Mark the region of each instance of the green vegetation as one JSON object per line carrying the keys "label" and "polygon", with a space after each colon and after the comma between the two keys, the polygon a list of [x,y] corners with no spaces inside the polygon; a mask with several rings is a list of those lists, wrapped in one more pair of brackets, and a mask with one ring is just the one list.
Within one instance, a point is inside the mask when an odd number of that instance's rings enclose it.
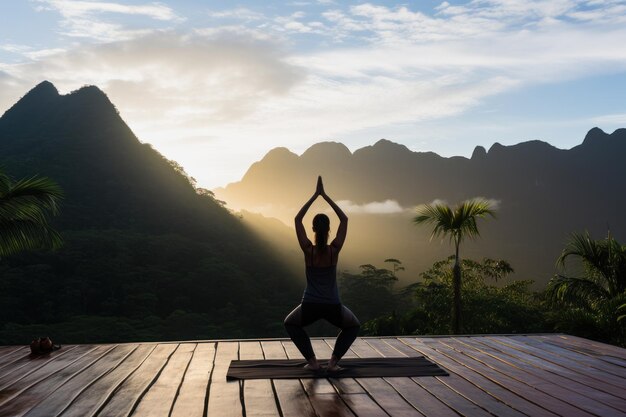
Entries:
{"label": "green vegetation", "polygon": [[462,298],[461,294],[462,278],[461,262],[459,256],[460,243],[467,237],[474,238],[480,236],[476,221],[478,218],[482,218],[488,215],[495,217],[494,209],[490,202],[482,199],[474,199],[462,202],[453,208],[443,204],[427,204],[417,208],[417,214],[414,218],[415,224],[433,224],[434,226],[431,237],[446,236],[454,243],[455,249],[452,285],[453,292],[452,315],[452,333],[457,334],[461,333],[462,327]]}
{"label": "green vegetation", "polygon": [[[532,281],[514,281],[500,286],[492,285],[487,281],[504,281],[509,273],[514,271],[506,261],[486,258],[479,262],[468,259],[461,260],[460,267],[463,278],[461,291],[464,310],[464,328],[467,333],[514,333],[551,331],[550,324],[544,306],[543,295],[531,290]],[[370,335],[435,334],[450,334],[452,330],[449,305],[452,298],[454,280],[452,266],[455,259],[453,255],[445,259],[437,262],[428,270],[420,274],[421,280],[404,288],[395,294],[394,306],[398,309],[367,322],[363,326],[364,333]]]}
{"label": "green vegetation", "polygon": [[5,257],[27,250],[50,248],[57,248],[61,246],[62,240],[58,232],[51,227],[48,222],[48,216],[57,214],[59,201],[62,197],[62,192],[59,186],[53,181],[44,177],[32,177],[13,182],[4,172],[0,172],[0,257]]}
{"label": "green vegetation", "polygon": [[[547,292],[553,306],[562,312],[556,316],[556,330],[619,344],[626,345],[626,324],[619,316],[623,313],[626,300],[626,248],[609,235],[606,239],[594,240],[587,234],[574,233],[557,261],[561,271],[548,283]],[[570,259],[574,260],[573,268],[566,269],[566,262]]]}
{"label": "green vegetation", "polygon": [[[463,279],[461,289],[464,317],[464,329],[467,334],[501,333],[562,332],[626,347],[626,248],[610,236],[605,239],[594,240],[587,233],[573,235],[557,262],[561,270],[542,291],[532,291],[533,280],[509,280],[508,275],[514,271],[507,261],[486,258],[479,262],[466,258],[459,263]],[[452,332],[449,305],[453,297],[454,281],[453,264],[456,256],[451,255],[420,274],[420,280],[397,291],[390,285],[385,286],[384,292],[361,274],[362,284],[353,281],[350,288],[340,287],[349,301],[374,300],[382,294],[389,301],[385,312],[375,317],[365,307],[363,333],[372,336],[448,334]],[[565,264],[570,257],[575,262],[573,266],[582,276],[566,275]],[[392,271],[380,270],[368,264],[369,270],[377,271],[376,276],[393,276]],[[360,299],[351,299],[348,291],[360,286]],[[379,312],[385,308],[378,305],[374,311]]]}

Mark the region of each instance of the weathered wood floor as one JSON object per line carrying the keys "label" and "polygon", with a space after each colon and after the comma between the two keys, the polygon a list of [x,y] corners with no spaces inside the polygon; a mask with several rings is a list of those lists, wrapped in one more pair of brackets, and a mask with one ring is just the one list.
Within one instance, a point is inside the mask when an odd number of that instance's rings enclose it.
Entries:
{"label": "weathered wood floor", "polygon": [[[553,335],[359,338],[348,355],[363,357],[425,355],[450,372],[448,377],[271,380],[258,380],[226,382],[225,375],[231,359],[300,358],[299,354],[292,343],[284,340],[196,342],[64,346],[61,350],[44,357],[31,357],[27,347],[0,347],[0,416],[193,416],[435,416],[439,417],[456,416],[600,416],[613,417],[626,416],[626,350],[576,337]],[[318,358],[330,357],[333,339],[313,341]]]}

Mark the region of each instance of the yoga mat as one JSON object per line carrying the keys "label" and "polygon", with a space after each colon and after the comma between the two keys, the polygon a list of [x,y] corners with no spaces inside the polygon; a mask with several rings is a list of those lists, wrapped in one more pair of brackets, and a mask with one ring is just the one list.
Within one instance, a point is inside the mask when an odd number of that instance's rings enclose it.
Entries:
{"label": "yoga mat", "polygon": [[[319,372],[315,372],[304,369],[306,363],[303,359],[289,360],[231,360],[227,375],[227,380],[260,379],[323,378],[337,378],[348,377],[352,378],[385,377],[448,376],[447,372],[436,364],[423,357],[398,358],[343,358],[339,364],[344,370],[337,372],[327,372],[323,370]],[[318,360],[322,366],[326,367],[328,360]]]}

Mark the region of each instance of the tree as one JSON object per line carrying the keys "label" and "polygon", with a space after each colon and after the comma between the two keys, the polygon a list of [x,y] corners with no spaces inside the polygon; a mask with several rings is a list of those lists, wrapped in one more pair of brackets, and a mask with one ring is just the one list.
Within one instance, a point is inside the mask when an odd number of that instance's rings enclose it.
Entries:
{"label": "tree", "polygon": [[[463,259],[460,263],[463,278],[462,283],[462,294],[464,313],[463,328],[467,333],[530,333],[551,331],[551,323],[545,309],[543,293],[534,292],[531,288],[533,282],[529,280],[509,280],[509,275],[514,270],[507,261],[486,258],[480,261],[468,259]],[[401,308],[394,312],[383,315],[363,323],[362,333],[370,336],[443,334],[451,332],[450,310],[448,305],[453,293],[452,288],[454,255],[433,264],[431,268],[420,274],[421,279],[403,288],[397,296],[407,301],[406,308]],[[491,285],[492,281],[498,281],[499,285]]]}
{"label": "tree", "polygon": [[59,186],[53,181],[44,177],[33,177],[19,180],[15,183],[4,173],[0,172],[0,257],[9,256],[22,251],[27,250],[50,248],[58,248],[62,242],[60,235],[48,223],[48,216],[57,214],[59,201],[62,197],[62,192]]}
{"label": "tree", "polygon": [[[568,308],[568,313],[564,316],[582,322],[575,317],[579,316],[587,318],[586,322],[596,329],[587,329],[593,333],[586,336],[597,337],[624,344],[624,328],[619,326],[624,320],[619,320],[620,308],[626,301],[626,248],[609,235],[605,239],[594,240],[587,233],[573,233],[570,240],[557,260],[557,267],[562,271],[554,276],[548,284],[547,291],[549,297],[553,304]],[[566,271],[566,261],[571,258],[578,261],[579,270],[573,274]]]}
{"label": "tree", "polygon": [[406,269],[405,268],[400,260],[393,258],[389,258],[384,260],[385,263],[391,263],[393,267],[392,269],[394,277],[397,273],[399,271],[403,271]]}
{"label": "tree", "polygon": [[361,322],[365,322],[373,318],[392,311],[395,307],[395,300],[393,292],[393,288],[398,279],[392,271],[382,268],[378,268],[370,264],[360,265],[361,272],[357,274],[347,272],[343,272],[339,278],[338,282],[342,300],[357,316]]}
{"label": "tree", "polygon": [[483,199],[473,199],[462,202],[453,208],[443,204],[428,204],[416,207],[417,214],[413,220],[415,224],[434,224],[431,239],[440,236],[448,236],[455,248],[453,272],[453,286],[452,323],[453,333],[459,334],[461,330],[461,273],[459,253],[460,244],[466,237],[475,238],[479,236],[479,231],[477,225],[477,219],[488,215],[495,217],[495,210],[491,202]]}

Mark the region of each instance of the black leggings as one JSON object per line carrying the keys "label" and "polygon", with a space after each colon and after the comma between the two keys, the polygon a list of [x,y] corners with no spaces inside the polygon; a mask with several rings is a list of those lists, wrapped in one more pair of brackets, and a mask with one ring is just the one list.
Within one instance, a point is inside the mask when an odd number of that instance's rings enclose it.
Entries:
{"label": "black leggings", "polygon": [[339,360],[345,354],[355,339],[359,331],[360,323],[354,314],[346,307],[341,304],[308,303],[304,302],[298,306],[285,318],[284,323],[286,329],[293,342],[307,361],[315,356],[309,337],[303,328],[321,319],[324,319],[335,326],[341,328],[341,331],[337,338],[333,353]]}

